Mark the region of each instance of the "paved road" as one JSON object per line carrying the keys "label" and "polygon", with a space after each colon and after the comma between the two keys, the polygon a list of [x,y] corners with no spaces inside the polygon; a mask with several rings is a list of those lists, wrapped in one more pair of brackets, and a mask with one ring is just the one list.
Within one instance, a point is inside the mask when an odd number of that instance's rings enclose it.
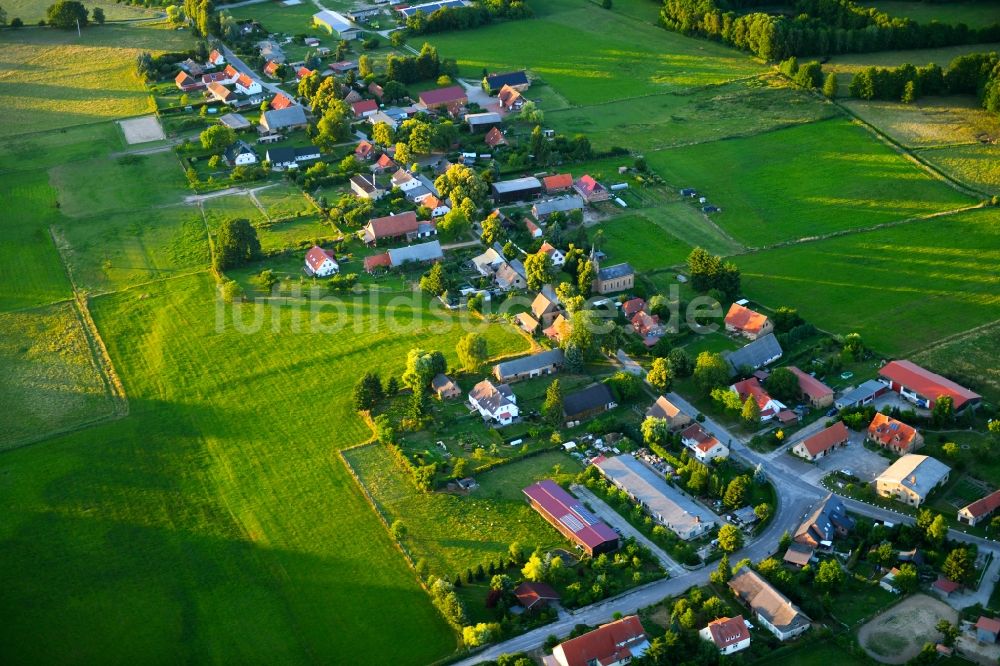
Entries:
{"label": "paved road", "polygon": [[293,104],[299,105],[298,101],[292,96],[288,95],[275,83],[263,80],[245,63],[222,42],[217,43],[226,59],[227,63],[232,65],[236,69],[242,73],[261,83],[262,87],[275,95],[279,94],[284,94],[289,97]]}
{"label": "paved road", "polygon": [[623,536],[631,537],[650,550],[672,577],[682,576],[690,572],[670,557],[665,551],[634,527],[623,517],[587,488],[580,485],[573,485],[570,490],[579,498],[590,505],[594,510],[598,517],[620,532]]}

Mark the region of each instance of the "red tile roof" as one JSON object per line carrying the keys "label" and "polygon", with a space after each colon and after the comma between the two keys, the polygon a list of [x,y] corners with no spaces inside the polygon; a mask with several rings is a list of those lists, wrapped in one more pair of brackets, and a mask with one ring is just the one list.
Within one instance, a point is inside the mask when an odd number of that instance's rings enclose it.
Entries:
{"label": "red tile roof", "polygon": [[723,617],[710,622],[707,626],[714,642],[719,649],[723,649],[747,639],[750,637],[749,630],[743,617],[741,615],[734,618]]}
{"label": "red tile roof", "polygon": [[750,333],[759,333],[766,324],[768,320],[767,316],[735,303],[733,303],[728,312],[725,318],[725,324],[738,330]]}
{"label": "red tile roof", "polygon": [[335,260],[335,254],[331,251],[324,250],[318,246],[314,246],[305,254],[305,261],[310,267],[314,271],[318,270],[327,259]]}
{"label": "red tile roof", "polygon": [[209,62],[213,62],[214,63],[217,59],[218,60],[221,55],[221,53],[217,50],[211,50],[209,58]]}
{"label": "red tile roof", "polygon": [[628,319],[645,308],[646,303],[643,298],[636,297],[627,301],[622,304],[622,311]]}
{"label": "red tile roof", "polygon": [[184,86],[195,85],[196,82],[186,72],[180,71],[175,78],[175,83],[179,86]]}
{"label": "red tile roof", "polygon": [[704,452],[708,452],[719,443],[718,439],[709,433],[698,423],[694,423],[682,431],[682,440],[690,440],[695,442],[694,446]]}
{"label": "red tile roof", "polygon": [[497,127],[493,127],[485,136],[484,141],[489,147],[494,148],[499,145],[507,145],[507,141],[503,134]]}
{"label": "red tile roof", "polygon": [[829,387],[814,377],[802,371],[798,368],[794,366],[787,367],[798,379],[800,391],[812,399],[818,400],[828,396],[832,396],[834,392],[832,388]]}
{"label": "red tile roof", "polygon": [[984,630],[994,634],[1000,634],[1000,620],[983,616],[980,616],[975,626],[976,629],[984,629]]}
{"label": "red tile roof", "polygon": [[530,609],[541,602],[543,605],[549,601],[558,601],[560,598],[559,594],[550,586],[546,583],[529,581],[521,584],[514,589],[514,593],[521,605],[527,609]]}
{"label": "red tile roof", "polygon": [[592,631],[558,645],[555,649],[562,653],[564,663],[568,666],[583,666],[608,664],[629,660],[632,656],[631,648],[638,646],[647,640],[645,632],[638,617],[633,615],[602,626]]}
{"label": "red tile roof", "polygon": [[933,583],[933,587],[947,594],[949,594],[959,589],[961,586],[960,584],[949,580],[945,578],[939,578]]}
{"label": "red tile roof", "polygon": [[801,444],[811,456],[815,456],[822,452],[827,450],[838,444],[842,443],[849,438],[849,433],[847,428],[842,421],[838,421],[829,427],[805,439]]}
{"label": "red tile roof", "polygon": [[383,253],[381,254],[369,256],[364,259],[364,267],[367,272],[372,272],[375,268],[384,267],[391,267],[391,259],[388,253]]}
{"label": "red tile roof", "polygon": [[916,429],[906,424],[881,413],[876,413],[868,428],[867,434],[868,438],[884,446],[905,449],[909,449],[917,435]]}
{"label": "red tile roof", "polygon": [[298,79],[306,78],[314,73],[315,71],[303,66],[296,69],[296,75]]}
{"label": "red tile roof", "polygon": [[523,493],[538,507],[572,533],[577,541],[592,550],[610,541],[617,541],[618,535],[610,527],[587,511],[579,500],[572,496],[552,480],[546,479],[523,489]]}
{"label": "red tile roof", "polygon": [[426,106],[431,106],[446,105],[450,103],[463,102],[468,98],[464,88],[458,85],[430,90],[419,94],[419,101]]}
{"label": "red tile roof", "polygon": [[374,149],[374,146],[369,142],[363,139],[356,147],[355,151],[355,155],[361,158],[367,158]]}
{"label": "red tile roof", "polygon": [[565,173],[567,174],[559,174],[543,178],[543,185],[546,191],[552,191],[565,190],[571,188],[573,184],[572,174]]}
{"label": "red tile roof", "polygon": [[380,157],[376,162],[376,166],[381,168],[385,168],[396,167],[397,165],[387,153],[383,153]]}
{"label": "red tile roof", "polygon": [[240,73],[239,71],[235,69],[232,65],[227,65],[223,71],[227,78],[236,80],[235,79],[239,77]]}
{"label": "red tile roof", "polygon": [[1000,507],[1000,489],[983,498],[969,504],[963,510],[972,515],[972,517],[977,518],[990,514]]}
{"label": "red tile roof", "polygon": [[213,73],[205,74],[201,76],[202,83],[206,84],[228,80],[228,77],[225,72],[215,72]]}
{"label": "red tile roof", "polygon": [[498,98],[500,101],[503,108],[509,108],[519,100],[522,96],[519,91],[505,84],[500,90],[498,94]]}
{"label": "red tile roof", "polygon": [[419,223],[415,211],[408,211],[396,215],[392,215],[379,218],[370,219],[366,227],[366,231],[370,231],[375,239],[390,237],[398,237],[417,230]]}
{"label": "red tile roof", "polygon": [[659,317],[656,315],[650,315],[644,311],[640,311],[631,319],[631,323],[634,329],[639,335],[644,336],[648,335],[652,330],[659,326]]}
{"label": "red tile roof", "polygon": [[525,218],[525,224],[530,234],[534,235],[541,230],[536,224],[529,219]]}
{"label": "red tile roof", "polygon": [[271,60],[267,62],[263,70],[266,75],[272,76],[276,76],[276,73],[281,64],[276,61]]}
{"label": "red tile roof", "polygon": [[368,87],[368,92],[378,98],[381,99],[384,93],[383,88],[373,81]]}
{"label": "red tile roof", "polygon": [[907,360],[891,361],[881,369],[879,375],[917,393],[933,402],[938,397],[944,395],[952,397],[955,410],[961,409],[969,400],[980,400],[980,395],[944,377],[923,368]]}
{"label": "red tile roof", "polygon": [[235,82],[245,88],[249,88],[254,82],[252,78],[245,74],[240,74]]}
{"label": "red tile roof", "polygon": [[374,100],[362,100],[352,104],[352,109],[354,113],[355,117],[360,117],[367,112],[373,112],[378,110],[378,103]]}
{"label": "red tile roof", "polygon": [[774,413],[767,405],[773,399],[754,376],[733,385],[732,388],[735,389],[741,400],[745,402],[748,396],[753,396],[761,411],[762,416]]}
{"label": "red tile roof", "polygon": [[293,106],[292,100],[284,94],[279,93],[271,100],[270,105],[273,110],[280,110]]}
{"label": "red tile roof", "polygon": [[589,175],[584,175],[576,181],[575,185],[586,197],[592,194],[596,191],[604,187]]}

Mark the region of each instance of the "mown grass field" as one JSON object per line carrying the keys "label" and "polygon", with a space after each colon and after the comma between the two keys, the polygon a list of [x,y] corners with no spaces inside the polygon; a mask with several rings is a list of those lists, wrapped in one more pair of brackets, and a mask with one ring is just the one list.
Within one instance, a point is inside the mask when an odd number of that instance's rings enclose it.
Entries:
{"label": "mown grass field", "polygon": [[326,30],[312,27],[312,15],[316,13],[317,9],[312,3],[304,2],[298,5],[286,7],[278,3],[267,3],[260,5],[253,5],[231,9],[221,8],[229,13],[237,20],[245,20],[254,19],[258,21],[269,31],[273,33],[285,33],[290,35],[301,34],[306,34],[318,37],[322,43],[325,36],[328,43],[324,43],[332,48],[337,43]]}
{"label": "mown grass field", "polygon": [[147,26],[106,25],[84,29],[81,38],[73,31],[27,29],[0,31],[0,48],[4,53],[4,67],[0,69],[0,95],[6,100],[0,109],[0,136],[37,132],[140,114],[153,110],[152,102],[134,73],[134,60],[140,52],[184,51],[195,44],[188,31],[176,31]]}
{"label": "mown grass field", "polygon": [[646,160],[674,187],[694,187],[722,210],[711,218],[740,242],[757,247],[788,240],[865,227],[970,205],[973,201],[925,173],[857,125],[838,118],[749,137],[661,151],[650,154]]}
{"label": "mown grass field", "polygon": [[930,149],[921,151],[920,156],[949,176],[989,194],[1000,194],[1000,145],[969,144],[969,145]]}
{"label": "mown grass field", "polygon": [[478,80],[484,67],[492,71],[526,68],[550,85],[575,106],[685,89],[696,86],[720,83],[760,73],[763,67],[744,55],[709,42],[690,39],[616,12],[604,10],[597,5],[569,0],[554,0],[546,3],[531,2],[536,15],[533,20],[505,22],[473,30],[430,35],[428,40],[437,47],[442,58],[457,58],[462,75]]}
{"label": "mown grass field", "polygon": [[233,194],[209,198],[203,201],[201,205],[204,212],[206,222],[214,234],[221,223],[229,219],[246,219],[255,225],[266,221],[263,213],[247,194]]}
{"label": "mown grass field", "polygon": [[645,271],[661,268],[684,262],[692,247],[676,237],[643,214],[631,214],[609,219],[598,227],[603,230],[604,238],[601,249],[608,254],[610,263],[629,262],[636,270]]}
{"label": "mown grass field", "polygon": [[568,135],[586,134],[596,149],[605,150],[619,145],[637,151],[652,150],[738,136],[745,136],[781,127],[811,122],[836,115],[835,108],[802,91],[784,86],[776,76],[697,88],[679,93],[669,93],[548,112],[545,123]]}
{"label": "mown grass field", "polygon": [[510,463],[482,475],[477,479],[482,486],[467,496],[441,492],[424,493],[416,489],[384,448],[375,445],[351,450],[345,454],[376,502],[389,517],[390,522],[400,518],[409,530],[405,542],[415,559],[426,559],[431,572],[450,579],[466,570],[507,556],[509,545],[515,540],[531,551],[537,546],[548,548],[564,546],[564,538],[527,504],[521,490],[536,480],[550,477],[554,465],[560,465],[563,471],[577,471],[579,464],[564,454],[553,452]]}
{"label": "mown grass field", "polygon": [[1000,4],[988,1],[974,2],[952,2],[942,3],[899,0],[878,0],[874,2],[861,2],[862,5],[874,7],[894,17],[909,18],[924,25],[933,21],[946,24],[964,23],[970,27],[984,27],[1000,22]]}
{"label": "mown grass field", "polygon": [[0,451],[84,423],[104,418],[113,412],[113,405],[71,302],[15,312],[0,313],[0,372],[4,379],[0,384]]}
{"label": "mown grass field", "polygon": [[822,329],[839,333],[860,332],[867,345],[883,353],[898,356],[920,349],[934,341],[1000,318],[1000,277],[995,270],[1000,257],[1000,210],[984,209],[879,230],[795,245],[735,258],[742,271],[745,296],[772,307],[795,304],[802,316]]}
{"label": "mown grass field", "polygon": [[[394,311],[402,332],[381,319],[382,310],[363,308],[352,313],[349,328],[327,334],[316,332],[310,323],[334,328],[335,310],[302,313],[300,331],[292,331],[292,310],[280,309],[277,333],[269,320],[254,333],[241,332],[230,318],[218,329],[211,280],[205,273],[96,298],[91,307],[130,398],[131,415],[126,419],[4,455],[0,460],[0,501],[12,510],[0,529],[4,618],[0,651],[9,662],[121,661],[153,663],[166,654],[194,661],[257,661],[351,663],[360,648],[376,663],[423,664],[445,655],[455,647],[450,633],[363,500],[335,452],[370,436],[367,427],[351,413],[349,389],[360,366],[400,374],[407,349],[414,345],[443,349],[452,360],[459,330],[413,324],[404,307]],[[520,349],[524,340],[509,328],[493,326],[487,330],[493,350]],[[249,326],[251,306],[242,306]]]}
{"label": "mown grass field", "polygon": [[1000,347],[1000,322],[987,327],[955,338],[918,352],[914,357],[914,361],[961,379],[995,404],[1000,402],[1000,358],[996,352]]}

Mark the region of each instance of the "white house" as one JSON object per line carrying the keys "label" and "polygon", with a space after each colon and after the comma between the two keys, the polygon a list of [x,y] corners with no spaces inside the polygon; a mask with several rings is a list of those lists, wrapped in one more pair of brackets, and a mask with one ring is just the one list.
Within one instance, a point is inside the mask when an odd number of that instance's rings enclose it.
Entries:
{"label": "white house", "polygon": [[238,140],[223,152],[225,160],[230,166],[244,166],[258,163],[258,158],[252,147],[242,140]]}
{"label": "white house", "polygon": [[398,169],[393,175],[391,179],[392,187],[397,188],[404,192],[408,192],[417,188],[422,187],[422,183],[409,172],[403,169]]}
{"label": "white house", "polygon": [[684,429],[681,434],[682,444],[687,447],[699,462],[707,463],[718,458],[727,458],[729,454],[729,448],[708,432],[699,424],[695,423]]}
{"label": "white house", "polygon": [[305,264],[307,273],[319,277],[327,277],[339,272],[339,266],[332,252],[324,250],[318,246],[314,246],[305,254]]}
{"label": "white house", "polygon": [[699,634],[702,639],[714,643],[718,649],[720,654],[729,655],[750,647],[751,639],[749,629],[742,615],[733,618],[723,617],[709,622],[707,626],[700,630]]}
{"label": "white house", "polygon": [[556,248],[546,241],[542,245],[538,251],[548,254],[554,267],[560,267],[564,265],[565,261],[565,256],[563,252]]}
{"label": "white house", "polygon": [[248,96],[260,95],[262,92],[262,87],[260,82],[245,74],[240,74],[240,76],[235,80],[235,86],[238,92]]}
{"label": "white house", "polygon": [[209,56],[207,63],[212,66],[220,66],[226,63],[224,55],[218,50],[212,50]]}
{"label": "white house", "polygon": [[471,406],[478,411],[485,421],[494,422],[502,426],[511,424],[519,415],[519,409],[516,403],[516,396],[508,384],[495,385],[487,379],[480,382],[469,392],[468,399]]}

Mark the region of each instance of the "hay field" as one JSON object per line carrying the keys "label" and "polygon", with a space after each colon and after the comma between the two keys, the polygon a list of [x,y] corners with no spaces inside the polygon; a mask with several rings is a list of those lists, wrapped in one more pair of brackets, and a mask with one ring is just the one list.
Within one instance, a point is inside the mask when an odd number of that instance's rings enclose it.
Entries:
{"label": "hay field", "polygon": [[992,194],[1000,194],[1000,145],[969,144],[960,146],[924,150],[919,153],[921,157],[938,168],[944,173],[985,193]]}
{"label": "hay field", "polygon": [[1000,140],[1000,117],[984,110],[973,96],[924,97],[911,105],[894,102],[845,99],[840,102],[867,122],[873,125],[904,146],[912,148],[966,144]]}

